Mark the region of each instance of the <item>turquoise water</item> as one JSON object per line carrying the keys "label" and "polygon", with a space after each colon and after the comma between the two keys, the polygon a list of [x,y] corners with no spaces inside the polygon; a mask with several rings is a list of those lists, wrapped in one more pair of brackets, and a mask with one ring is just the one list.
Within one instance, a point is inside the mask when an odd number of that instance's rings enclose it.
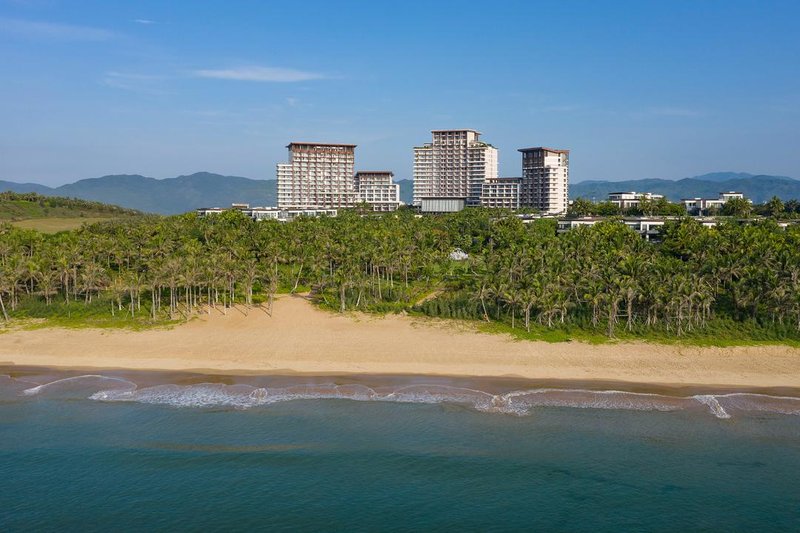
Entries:
{"label": "turquoise water", "polygon": [[129,379],[90,377],[57,381],[52,377],[22,381],[0,376],[0,529],[4,531],[56,530],[193,531],[295,530],[388,531],[432,530],[687,531],[800,531],[800,400],[743,395],[681,398],[608,392],[536,390],[486,393],[450,384],[384,383],[383,388],[354,385],[335,387],[321,379],[312,384],[287,383],[228,385],[133,385]]}

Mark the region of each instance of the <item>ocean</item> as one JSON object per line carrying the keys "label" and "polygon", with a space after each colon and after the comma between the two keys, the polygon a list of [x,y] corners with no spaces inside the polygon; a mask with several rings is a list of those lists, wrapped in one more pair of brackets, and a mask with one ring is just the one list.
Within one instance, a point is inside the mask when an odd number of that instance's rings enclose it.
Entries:
{"label": "ocean", "polygon": [[33,371],[0,376],[0,531],[433,531],[800,531],[800,399],[788,395],[721,391],[632,391],[595,390],[590,387],[543,387],[519,382],[393,377],[380,378],[232,377],[137,373],[92,375]]}

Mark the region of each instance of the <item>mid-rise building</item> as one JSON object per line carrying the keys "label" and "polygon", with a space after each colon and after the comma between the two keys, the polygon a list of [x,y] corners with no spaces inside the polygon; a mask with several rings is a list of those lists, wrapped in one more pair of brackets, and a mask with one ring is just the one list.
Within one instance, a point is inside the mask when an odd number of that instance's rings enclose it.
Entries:
{"label": "mid-rise building", "polygon": [[642,200],[653,201],[663,200],[665,196],[648,192],[644,193],[634,192],[613,192],[608,194],[608,201],[615,204],[621,209],[626,209],[634,207],[638,207]]}
{"label": "mid-rise building", "polygon": [[[414,148],[414,205],[423,207],[431,202],[423,202],[425,198],[441,200],[445,199],[462,200],[465,206],[480,206],[484,181],[497,178],[498,174],[497,148],[480,140],[480,132],[469,129],[463,130],[432,130],[432,142]],[[446,203],[454,206],[462,204],[456,201]]]}
{"label": "mid-rise building", "polygon": [[295,208],[283,209],[275,207],[252,207],[248,204],[235,204],[231,204],[231,208],[212,207],[206,208],[198,208],[196,211],[200,217],[206,217],[216,215],[230,210],[242,212],[245,215],[257,221],[268,220],[275,220],[281,222],[291,221],[299,217],[337,217],[337,209],[311,208]]}
{"label": "mid-rise building", "polygon": [[393,173],[389,171],[360,171],[355,174],[354,183],[354,187],[358,195],[358,201],[370,204],[374,211],[381,212],[395,211],[400,206],[399,185],[393,182]]}
{"label": "mid-rise building", "polygon": [[518,177],[500,177],[488,179],[483,183],[481,197],[481,206],[488,208],[509,209],[516,210],[520,208],[520,190],[522,178]]}
{"label": "mid-rise building", "polygon": [[545,214],[555,214],[566,213],[568,205],[569,161],[569,150],[564,150],[541,147],[519,149],[522,154],[522,177],[520,191],[520,206],[535,208]]}
{"label": "mid-rise building", "polygon": [[305,143],[292,142],[287,146],[289,153],[289,162],[277,164],[277,181],[278,207],[282,209],[295,208],[327,208],[333,209],[353,207],[359,198],[354,185],[354,153],[356,145],[348,144]]}
{"label": "mid-rise building", "polygon": [[[745,199],[744,194],[739,192],[731,191],[729,192],[720,192],[718,198],[707,199],[701,198],[682,199],[681,202],[689,214],[707,214],[709,209],[719,209],[731,199]],[[749,199],[748,201],[752,203]]]}

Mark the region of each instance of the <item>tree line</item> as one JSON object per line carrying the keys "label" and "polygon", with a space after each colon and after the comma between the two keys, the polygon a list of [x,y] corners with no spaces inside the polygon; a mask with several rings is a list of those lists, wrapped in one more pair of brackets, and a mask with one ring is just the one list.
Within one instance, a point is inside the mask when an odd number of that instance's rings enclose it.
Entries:
{"label": "tree line", "polygon": [[[654,199],[642,199],[634,206],[623,208],[611,201],[596,202],[583,198],[576,198],[568,208],[568,216],[665,216],[678,217],[687,215],[684,205],[670,202],[664,198]],[[784,202],[776,196],[764,203],[752,205],[747,199],[736,198],[730,199],[720,207],[712,206],[704,209],[702,214],[706,216],[726,216],[738,218],[748,218],[754,215],[779,219],[800,219],[800,201],[794,199]]]}
{"label": "tree line", "polygon": [[452,215],[418,217],[408,210],[368,217],[344,210],[336,218],[299,218],[291,222],[253,221],[236,210],[204,217],[191,214],[169,217],[145,217],[105,222],[51,235],[0,224],[0,309],[5,320],[78,307],[97,309],[109,315],[148,320],[179,319],[237,305],[246,310],[259,307],[270,313],[276,293],[308,292],[319,303],[335,310],[404,311],[500,323],[515,329],[579,329],[609,336],[658,334],[676,336],[711,330],[723,323],[728,328],[748,328],[772,337],[800,339],[800,226],[779,227],[773,220],[745,222],[729,221],[708,229],[687,216],[667,224],[658,243],[647,242],[621,222],[612,220],[558,234],[554,220],[539,220],[528,224],[511,214],[472,208]]}

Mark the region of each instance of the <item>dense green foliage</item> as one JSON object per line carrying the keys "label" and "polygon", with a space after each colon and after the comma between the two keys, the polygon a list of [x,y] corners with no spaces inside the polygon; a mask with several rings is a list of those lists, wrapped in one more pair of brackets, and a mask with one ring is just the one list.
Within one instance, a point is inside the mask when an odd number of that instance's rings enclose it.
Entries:
{"label": "dense green foliage", "polygon": [[35,193],[16,193],[8,191],[0,193],[0,220],[14,220],[53,217],[78,217],[117,216],[132,216],[142,214],[137,211],[103,203],[72,198],[43,196]]}
{"label": "dense green foliage", "polygon": [[652,200],[642,199],[636,206],[623,209],[613,202],[608,201],[596,203],[582,198],[576,198],[569,207],[568,212],[569,216],[647,216],[684,216],[687,212],[682,205],[669,202],[665,199]]}
{"label": "dense green foliage", "polygon": [[[593,202],[584,198],[577,198],[569,206],[568,217],[593,216],[609,217],[618,216],[651,216],[678,217],[686,215],[686,211],[682,204],[671,203],[665,199],[651,200],[643,199],[635,206],[623,209],[611,201]],[[703,216],[726,216],[738,218],[748,218],[753,215],[789,220],[800,219],[800,201],[792,199],[784,203],[779,197],[775,196],[763,204],[752,205],[747,199],[734,198],[725,203],[721,208],[711,207],[704,210]]]}
{"label": "dense green foliage", "polygon": [[[549,338],[598,337],[695,338],[704,343],[719,335],[745,341],[797,341],[800,337],[800,225],[782,229],[770,220],[745,224],[730,222],[708,229],[688,218],[667,225],[661,243],[649,243],[620,222],[610,221],[556,235],[554,219],[543,219],[526,225],[519,218],[477,208],[448,216],[418,217],[408,210],[367,218],[346,210],[335,218],[301,218],[289,223],[255,222],[234,211],[204,218],[191,214],[166,218],[149,217],[96,224],[53,236],[0,225],[0,295],[9,318],[62,316],[81,307],[104,314],[149,321],[175,319],[236,303],[269,308],[276,292],[309,291],[318,302],[335,310],[408,311],[437,316],[482,320],[524,332],[562,331]],[[463,250],[469,258],[457,261],[452,251]]]}

